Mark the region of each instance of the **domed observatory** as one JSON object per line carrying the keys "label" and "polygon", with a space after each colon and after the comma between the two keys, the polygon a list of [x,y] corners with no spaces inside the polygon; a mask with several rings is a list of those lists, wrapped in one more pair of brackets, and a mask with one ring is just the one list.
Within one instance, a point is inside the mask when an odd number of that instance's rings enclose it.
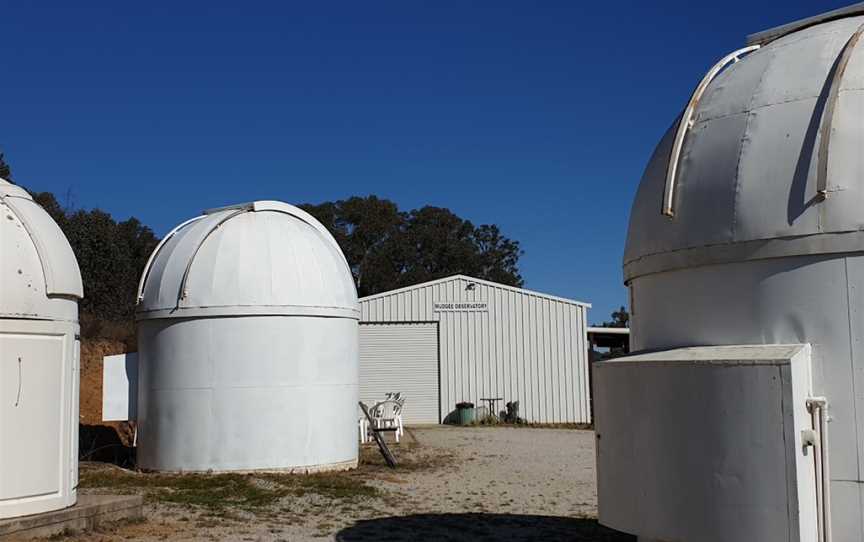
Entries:
{"label": "domed observatory", "polygon": [[630,292],[632,349],[645,352],[594,367],[597,432],[599,510],[601,523],[651,540],[728,541],[864,540],[864,207],[864,6],[859,5],[750,36],[746,47],[727,55],[706,73],[683,112],[661,140],[647,166],[632,209],[624,263],[624,276]]}
{"label": "domed observatory", "polygon": [[78,480],[79,346],[78,301],[83,295],[82,280],[76,259],[66,238],[56,223],[22,188],[0,179],[0,519],[57,510],[75,504]]}
{"label": "domed observatory", "polygon": [[258,202],[212,210],[184,223],[168,234],[155,250],[141,277],[137,314],[139,350],[138,463],[141,468],[163,471],[231,471],[280,470],[304,472],[353,468],[359,459],[356,427],[358,412],[358,330],[359,310],[353,278],[341,250],[329,232],[309,214],[293,206],[271,200]]}

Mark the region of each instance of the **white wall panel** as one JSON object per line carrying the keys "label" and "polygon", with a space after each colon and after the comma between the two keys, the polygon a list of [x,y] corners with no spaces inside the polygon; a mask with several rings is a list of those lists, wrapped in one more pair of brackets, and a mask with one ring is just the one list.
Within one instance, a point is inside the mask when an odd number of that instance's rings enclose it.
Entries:
{"label": "white wall panel", "polygon": [[78,404],[76,400],[78,381],[78,323],[35,320],[0,319],[0,518],[18,517],[72,506],[77,500],[78,432]]}

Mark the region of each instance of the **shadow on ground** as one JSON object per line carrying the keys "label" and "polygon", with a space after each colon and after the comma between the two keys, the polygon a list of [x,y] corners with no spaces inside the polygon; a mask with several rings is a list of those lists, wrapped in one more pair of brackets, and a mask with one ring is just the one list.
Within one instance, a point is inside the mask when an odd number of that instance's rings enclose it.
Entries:
{"label": "shadow on ground", "polygon": [[565,540],[580,542],[636,542],[635,537],[613,531],[599,525],[596,520],[547,516],[471,513],[461,514],[426,514],[383,518],[359,521],[352,526],[342,530],[335,536],[338,542],[370,541],[376,540],[395,542],[408,541],[493,541]]}

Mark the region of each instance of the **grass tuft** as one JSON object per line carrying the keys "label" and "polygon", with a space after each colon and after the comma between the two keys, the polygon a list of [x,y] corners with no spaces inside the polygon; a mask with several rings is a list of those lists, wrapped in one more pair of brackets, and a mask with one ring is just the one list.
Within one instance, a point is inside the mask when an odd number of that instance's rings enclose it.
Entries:
{"label": "grass tuft", "polygon": [[82,470],[79,487],[108,490],[120,493],[142,493],[148,501],[200,508],[222,515],[231,510],[261,512],[284,499],[312,494],[332,500],[343,500],[359,498],[375,498],[379,491],[358,478],[346,473],[328,473],[305,475],[266,473],[244,474],[161,474],[114,470]]}

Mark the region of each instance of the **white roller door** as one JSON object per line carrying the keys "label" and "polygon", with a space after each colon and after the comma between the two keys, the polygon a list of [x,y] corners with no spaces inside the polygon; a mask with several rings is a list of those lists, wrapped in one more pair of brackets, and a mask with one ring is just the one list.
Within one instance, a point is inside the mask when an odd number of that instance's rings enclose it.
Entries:
{"label": "white roller door", "polygon": [[438,326],[436,322],[418,323],[360,323],[360,399],[370,406],[383,399],[388,392],[401,392],[406,399],[403,414],[404,424],[439,424],[439,381]]}

